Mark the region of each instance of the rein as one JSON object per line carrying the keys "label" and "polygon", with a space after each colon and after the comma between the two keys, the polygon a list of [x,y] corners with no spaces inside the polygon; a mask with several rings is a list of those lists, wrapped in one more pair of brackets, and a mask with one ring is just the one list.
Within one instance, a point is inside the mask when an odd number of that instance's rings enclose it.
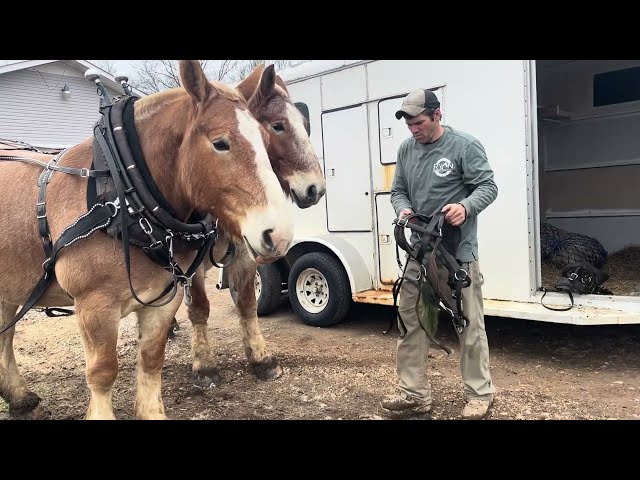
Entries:
{"label": "rein", "polygon": [[[396,244],[396,260],[402,273],[393,285],[394,310],[400,323],[405,326],[398,308],[397,302],[402,283],[406,281],[417,284],[419,293],[416,300],[415,308],[419,319],[421,318],[419,310],[421,300],[432,303],[434,307],[447,311],[451,317],[455,329],[460,333],[470,324],[464,313],[462,303],[462,289],[471,285],[471,278],[454,256],[460,240],[460,230],[444,223],[444,213],[428,217],[418,212],[393,221]],[[409,259],[416,261],[420,267],[418,278],[414,279],[406,276]],[[438,274],[438,262],[448,269],[448,291],[444,288]],[[420,325],[431,341],[449,354],[453,351],[436,340],[421,320]],[[418,233],[418,241],[412,248],[407,241],[405,235],[405,227]],[[403,249],[409,257],[404,267],[400,258],[399,248]],[[424,292],[429,286],[437,298],[425,298]],[[417,221],[423,222],[427,227],[420,226]],[[393,320],[389,328],[385,334],[393,328]],[[443,237],[443,228],[446,234]]]}
{"label": "rein", "polygon": [[[136,301],[144,306],[159,307],[170,303],[177,293],[178,284],[183,285],[185,304],[190,305],[192,300],[191,291],[193,275],[215,243],[218,234],[217,223],[210,215],[201,219],[194,215],[192,224],[179,220],[151,177],[143,157],[133,122],[133,104],[140,98],[132,95],[130,89],[124,88],[126,95],[112,99],[100,81],[96,78],[102,118],[94,125],[94,141],[92,169],[74,168],[58,165],[70,148],[62,150],[47,163],[32,158],[0,155],[0,160],[24,162],[44,168],[38,179],[39,192],[36,207],[36,216],[46,258],[42,265],[44,272],[31,294],[13,320],[0,333],[4,333],[22,318],[44,293],[55,278],[55,260],[62,249],[100,229],[112,237],[121,238],[130,290]],[[55,171],[88,178],[87,199],[88,211],[63,230],[59,238],[53,243],[49,230],[46,207],[46,188]],[[135,292],[131,281],[130,262],[130,245],[139,246],[151,260],[172,274],[172,281],[157,298],[147,303],[141,300]],[[185,273],[174,259],[174,253],[197,250],[197,255]],[[48,316],[72,315],[73,311],[57,308],[44,308]],[[25,149],[45,153],[22,142],[15,142]],[[171,297],[162,303],[154,304],[171,292]],[[98,164],[106,169],[95,168]]]}

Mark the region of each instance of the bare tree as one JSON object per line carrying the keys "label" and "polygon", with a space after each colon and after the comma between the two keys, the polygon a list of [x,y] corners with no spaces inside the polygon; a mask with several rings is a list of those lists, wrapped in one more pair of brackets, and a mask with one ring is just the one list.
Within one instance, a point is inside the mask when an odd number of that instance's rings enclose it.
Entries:
{"label": "bare tree", "polygon": [[[155,93],[166,89],[180,86],[180,82],[178,62],[174,60],[144,60],[132,76],[129,83],[146,94]],[[258,65],[262,63],[274,63],[277,69],[282,69],[302,62],[301,61],[285,60],[200,60],[201,66],[209,78],[225,82],[238,82],[247,76]]]}
{"label": "bare tree", "polygon": [[252,72],[258,64],[263,64],[267,65],[271,64],[275,65],[276,70],[287,68],[304,62],[304,60],[245,60],[243,61],[239,61],[235,71],[230,74],[229,79],[235,82],[239,82]]}
{"label": "bare tree", "polygon": [[116,67],[112,62],[111,60],[101,60],[97,62],[96,61],[96,65],[107,72],[112,75],[116,75]]}

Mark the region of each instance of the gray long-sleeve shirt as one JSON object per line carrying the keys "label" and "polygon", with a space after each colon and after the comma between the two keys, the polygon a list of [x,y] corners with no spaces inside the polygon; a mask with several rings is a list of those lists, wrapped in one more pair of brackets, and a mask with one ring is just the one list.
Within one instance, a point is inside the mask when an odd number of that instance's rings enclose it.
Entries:
{"label": "gray long-sleeve shirt", "polygon": [[477,139],[470,135],[447,126],[443,126],[445,132],[438,140],[430,144],[421,144],[410,138],[404,141],[398,149],[396,169],[391,191],[391,202],[397,216],[403,208],[410,208],[415,212],[430,216],[440,211],[444,205],[452,203],[461,203],[467,211],[466,219],[461,226],[461,239],[457,257],[462,263],[478,260],[477,215],[493,202],[497,198],[498,189],[483,146]]}

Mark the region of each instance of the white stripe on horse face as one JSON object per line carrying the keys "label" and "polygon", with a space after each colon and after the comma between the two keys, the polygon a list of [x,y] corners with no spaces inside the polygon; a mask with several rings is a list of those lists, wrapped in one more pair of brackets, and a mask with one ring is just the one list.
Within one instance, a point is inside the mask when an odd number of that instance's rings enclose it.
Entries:
{"label": "white stripe on horse face", "polygon": [[236,109],[236,115],[238,122],[240,132],[247,140],[251,145],[256,155],[255,159],[258,175],[265,189],[267,201],[277,207],[284,202],[284,197],[279,183],[272,169],[270,161],[263,140],[258,121],[245,110]]}
{"label": "white stripe on horse face", "polygon": [[295,147],[298,151],[299,157],[316,158],[315,151],[314,151],[308,134],[304,126],[304,117],[300,111],[293,105],[287,103],[286,108],[288,124],[292,127],[295,140]]}
{"label": "white stripe on horse face", "polygon": [[273,237],[280,240],[281,245],[288,245],[293,236],[293,225],[290,210],[286,202],[286,197],[272,168],[263,140],[258,121],[245,110],[235,109],[240,132],[252,146],[255,155],[258,177],[264,189],[268,205],[264,208],[251,209],[247,212],[247,216],[241,223],[242,234],[246,237],[252,248],[263,255],[262,243],[263,239],[262,235],[265,230],[274,230]]}
{"label": "white stripe on horse face", "polygon": [[285,178],[289,184],[290,189],[301,199],[305,199],[307,195],[307,190],[311,185],[315,186],[317,190],[324,190],[325,186],[325,181],[320,166],[319,159],[315,152],[309,136],[304,126],[304,117],[300,111],[293,105],[287,103],[287,118],[292,130],[295,141],[294,146],[290,147],[292,156],[296,159],[297,168],[289,175]]}

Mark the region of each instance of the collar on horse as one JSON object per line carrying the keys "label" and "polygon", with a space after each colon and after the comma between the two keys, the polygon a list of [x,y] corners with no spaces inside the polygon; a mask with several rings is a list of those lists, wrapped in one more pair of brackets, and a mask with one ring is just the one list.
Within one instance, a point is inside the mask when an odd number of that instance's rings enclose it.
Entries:
{"label": "collar on horse", "polygon": [[[462,289],[471,285],[471,278],[455,257],[461,237],[460,227],[454,227],[444,221],[444,214],[440,213],[429,217],[419,213],[415,213],[393,221],[396,246],[396,259],[402,274],[394,284],[393,290],[394,306],[399,322],[404,323],[397,307],[397,301],[401,286],[405,280],[416,283],[419,291],[416,302],[416,312],[420,317],[419,308],[421,300],[428,301],[437,309],[441,308],[448,312],[459,334],[470,324],[464,313],[462,303],[463,294]],[[404,249],[410,259],[415,260],[421,268],[417,279],[405,277],[409,260],[403,268],[398,248]],[[428,328],[420,321],[421,326],[431,341],[451,355],[452,350],[433,339],[434,328]],[[448,271],[447,289],[440,280],[437,265],[443,265]],[[405,227],[417,233],[417,241],[412,247],[406,239]],[[434,295],[423,295],[425,287],[430,287]]]}
{"label": "collar on horse", "polygon": [[[39,192],[36,208],[39,232],[42,238],[46,259],[43,265],[44,274],[13,321],[3,329],[2,333],[19,321],[44,293],[55,277],[55,261],[60,250],[100,229],[122,242],[129,285],[135,300],[146,306],[163,306],[174,299],[179,282],[183,287],[187,306],[191,303],[191,288],[193,275],[204,259],[204,255],[213,248],[218,233],[217,222],[210,216],[203,217],[195,214],[185,223],[175,217],[175,213],[162,194],[151,176],[143,156],[134,125],[133,104],[140,98],[133,95],[127,85],[123,86],[126,95],[112,99],[100,81],[96,80],[100,102],[101,119],[94,125],[94,145],[91,169],[66,167],[57,165],[69,149],[62,150],[48,163],[25,157],[0,156],[0,160],[20,161],[41,166],[43,171],[38,180]],[[88,178],[87,199],[88,211],[64,230],[54,244],[48,228],[46,206],[46,187],[55,171]],[[172,281],[158,297],[148,303],[141,300],[133,289],[130,273],[130,245],[140,247],[150,259],[171,273]],[[174,259],[174,253],[197,250],[196,257],[185,273]],[[154,304],[170,292],[172,296],[161,304]]]}

